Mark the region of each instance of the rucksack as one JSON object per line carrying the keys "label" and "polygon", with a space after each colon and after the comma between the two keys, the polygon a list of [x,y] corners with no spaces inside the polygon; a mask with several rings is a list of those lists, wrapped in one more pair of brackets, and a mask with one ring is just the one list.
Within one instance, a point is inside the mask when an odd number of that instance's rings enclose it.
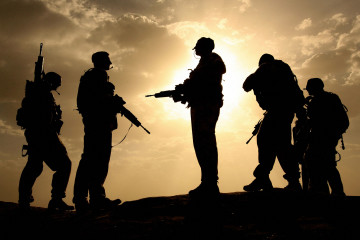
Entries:
{"label": "rucksack", "polygon": [[33,103],[33,99],[35,95],[36,97],[36,87],[34,82],[29,80],[26,80],[25,91],[25,96],[22,101],[21,103],[21,107],[17,110],[16,119],[17,125],[21,127],[21,129],[25,129],[30,126],[33,118],[32,115]]}
{"label": "rucksack", "polygon": [[337,95],[333,93],[329,93],[332,95],[335,95],[339,100],[340,101],[336,101],[334,108],[336,109],[335,112],[334,117],[333,115],[335,122],[336,122],[339,133],[344,134],[348,128],[350,123],[349,121],[348,114],[347,115],[348,110],[346,106],[341,102]]}
{"label": "rucksack", "polygon": [[262,65],[260,68],[264,68],[262,69],[260,77],[263,78],[262,83],[265,85],[258,89],[254,90],[255,96],[256,94],[256,99],[261,107],[265,110],[270,110],[270,111],[275,109],[284,110],[295,112],[304,105],[305,101],[303,92],[300,88],[296,77],[292,71],[289,65],[280,60],[275,60],[273,61]]}

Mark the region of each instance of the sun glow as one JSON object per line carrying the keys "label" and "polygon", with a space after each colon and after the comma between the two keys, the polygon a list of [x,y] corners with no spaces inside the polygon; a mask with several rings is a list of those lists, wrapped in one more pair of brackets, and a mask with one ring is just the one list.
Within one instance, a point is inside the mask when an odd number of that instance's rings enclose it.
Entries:
{"label": "sun glow", "polygon": [[242,85],[245,78],[245,71],[241,63],[235,54],[228,49],[224,47],[217,47],[217,52],[222,58],[226,66],[227,72],[223,75],[223,79],[222,86],[223,84],[224,105],[222,109],[222,118],[230,118],[233,110],[239,106],[239,103],[244,95],[244,91],[242,89]]}
{"label": "sun glow", "polygon": [[[226,66],[227,72],[223,76],[223,83],[224,105],[221,111],[222,118],[226,121],[231,118],[232,111],[239,106],[239,103],[244,95],[244,91],[242,89],[242,85],[245,78],[245,71],[241,63],[238,59],[236,55],[226,48],[218,46],[215,52],[219,54],[222,58]],[[172,81],[163,89],[174,89],[177,84],[181,84],[185,79],[189,77],[190,70],[195,68],[198,63],[200,58],[194,55],[188,62],[187,64],[180,68],[174,71]],[[183,105],[178,103],[174,104],[175,103],[171,100],[167,101],[164,101],[164,108],[167,114],[170,119],[179,119],[190,120],[189,110]]]}

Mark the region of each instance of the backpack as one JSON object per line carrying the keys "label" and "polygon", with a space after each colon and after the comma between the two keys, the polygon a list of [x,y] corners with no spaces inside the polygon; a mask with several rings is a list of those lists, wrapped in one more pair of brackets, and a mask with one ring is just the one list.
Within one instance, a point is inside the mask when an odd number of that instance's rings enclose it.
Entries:
{"label": "backpack", "polygon": [[21,127],[21,129],[25,129],[29,127],[29,125],[31,125],[33,117],[32,116],[33,103],[33,99],[36,94],[36,87],[34,82],[29,80],[26,80],[25,92],[25,96],[22,101],[21,103],[21,107],[17,110],[16,119],[17,125]]}
{"label": "backpack", "polygon": [[333,98],[339,99],[336,101],[334,101],[334,114],[333,119],[334,117],[334,122],[336,123],[338,132],[341,134],[344,134],[348,128],[349,126],[349,122],[348,113],[347,115],[348,110],[346,106],[343,104],[342,103],[336,94],[332,93],[329,94],[333,96]]}
{"label": "backpack", "polygon": [[254,90],[255,96],[256,94],[256,99],[261,107],[265,110],[278,109],[283,110],[287,110],[291,111],[295,113],[300,108],[304,105],[305,101],[304,97],[303,92],[300,88],[296,77],[292,71],[289,65],[280,60],[274,60],[273,62],[267,63],[260,66],[260,78],[264,78],[262,81],[264,85],[259,89]]}
{"label": "backpack", "polygon": [[302,108],[304,106],[305,102],[305,98],[303,92],[300,88],[296,75],[293,75],[293,79],[291,82],[290,99],[292,107],[296,113],[300,108]]}

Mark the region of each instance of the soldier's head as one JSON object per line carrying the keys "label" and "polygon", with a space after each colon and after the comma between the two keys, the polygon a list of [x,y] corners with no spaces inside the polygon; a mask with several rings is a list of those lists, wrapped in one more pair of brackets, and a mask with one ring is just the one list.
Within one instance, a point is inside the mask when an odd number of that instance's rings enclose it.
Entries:
{"label": "soldier's head", "polygon": [[105,70],[109,70],[112,63],[110,60],[109,55],[107,52],[103,51],[101,51],[94,53],[92,56],[92,61],[94,65],[95,68],[100,68]]}
{"label": "soldier's head", "polygon": [[58,74],[54,72],[49,72],[45,74],[44,78],[44,82],[47,83],[50,89],[50,91],[53,90],[57,91],[57,88],[61,86],[61,76]]}
{"label": "soldier's head", "polygon": [[200,56],[204,56],[210,54],[214,48],[215,46],[214,42],[211,38],[201,37],[197,42],[193,50],[195,50],[196,55]]}
{"label": "soldier's head", "polygon": [[258,65],[260,66],[261,65],[264,63],[268,63],[273,61],[275,60],[273,56],[270,54],[266,53],[264,54],[260,57]]}
{"label": "soldier's head", "polygon": [[307,83],[305,90],[307,90],[310,96],[311,95],[315,95],[324,91],[324,85],[323,81],[319,78],[312,78],[308,80]]}

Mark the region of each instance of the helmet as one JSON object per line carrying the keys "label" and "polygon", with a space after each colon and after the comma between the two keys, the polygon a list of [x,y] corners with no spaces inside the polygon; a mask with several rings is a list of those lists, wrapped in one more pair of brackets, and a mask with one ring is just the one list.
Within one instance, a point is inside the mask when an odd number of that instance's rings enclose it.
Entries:
{"label": "helmet", "polygon": [[50,89],[55,90],[60,86],[61,86],[61,76],[58,74],[54,72],[49,72],[44,75],[44,80],[48,85],[49,83]]}
{"label": "helmet", "polygon": [[323,90],[324,86],[324,85],[323,81],[319,78],[312,78],[307,81],[306,90],[315,91]]}
{"label": "helmet", "polygon": [[109,61],[110,61],[109,58],[109,53],[108,53],[104,51],[100,51],[95,53],[92,55],[92,62],[95,64],[100,62]]}
{"label": "helmet", "polygon": [[207,38],[203,37],[199,39],[196,44],[194,48],[193,47],[193,51],[195,49],[201,49],[199,48],[205,49],[211,51],[213,50],[215,46],[214,42],[211,38]]}
{"label": "helmet", "polygon": [[260,57],[258,65],[260,66],[260,65],[264,63],[273,61],[275,60],[273,56],[270,54],[266,53],[264,54]]}

